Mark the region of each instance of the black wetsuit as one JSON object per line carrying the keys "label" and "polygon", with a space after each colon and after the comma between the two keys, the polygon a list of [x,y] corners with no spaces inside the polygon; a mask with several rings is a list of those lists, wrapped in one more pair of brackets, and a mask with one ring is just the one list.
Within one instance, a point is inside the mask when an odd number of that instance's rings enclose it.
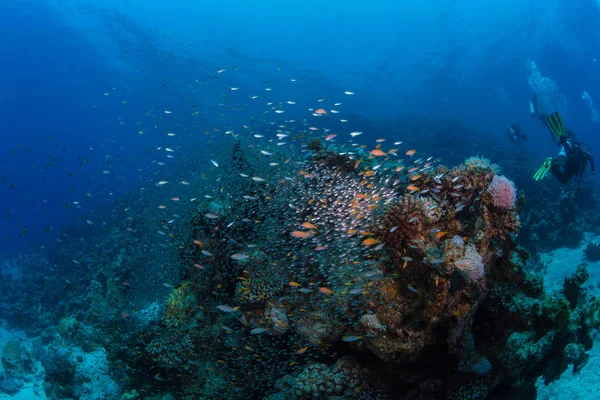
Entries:
{"label": "black wetsuit", "polygon": [[512,123],[507,129],[507,135],[509,139],[512,143],[517,144],[521,142],[522,141],[527,139],[526,135],[522,132],[521,128],[516,123]]}
{"label": "black wetsuit", "polygon": [[566,163],[561,163],[558,158],[554,159],[553,158],[551,170],[561,184],[566,184],[574,177],[583,175],[589,161],[591,169],[595,174],[595,167],[593,157],[581,147],[581,144],[573,139],[567,139],[563,136],[561,139],[561,154],[563,151],[566,155]]}

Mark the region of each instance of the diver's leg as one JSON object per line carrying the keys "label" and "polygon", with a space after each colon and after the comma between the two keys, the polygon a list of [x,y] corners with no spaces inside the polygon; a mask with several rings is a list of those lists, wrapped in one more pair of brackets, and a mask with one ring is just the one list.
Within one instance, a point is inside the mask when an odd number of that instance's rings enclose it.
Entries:
{"label": "diver's leg", "polygon": [[560,183],[564,185],[565,184],[569,182],[570,176],[565,173],[566,169],[562,170],[558,162],[554,161],[552,163],[551,171]]}

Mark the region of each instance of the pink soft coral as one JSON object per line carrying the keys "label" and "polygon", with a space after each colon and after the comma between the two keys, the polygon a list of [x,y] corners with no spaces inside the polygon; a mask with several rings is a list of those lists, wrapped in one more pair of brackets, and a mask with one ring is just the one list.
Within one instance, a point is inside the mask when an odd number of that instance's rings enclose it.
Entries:
{"label": "pink soft coral", "polygon": [[495,207],[506,209],[510,209],[514,208],[516,199],[516,188],[513,182],[504,176],[500,176],[496,175],[493,179],[488,189],[488,190],[492,197],[492,202]]}

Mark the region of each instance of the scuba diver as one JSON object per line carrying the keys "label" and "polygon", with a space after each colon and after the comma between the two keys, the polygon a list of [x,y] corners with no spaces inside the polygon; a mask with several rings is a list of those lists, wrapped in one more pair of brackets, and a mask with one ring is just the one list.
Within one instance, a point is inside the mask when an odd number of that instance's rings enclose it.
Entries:
{"label": "scuba diver", "polygon": [[[533,176],[536,181],[543,179],[551,172],[558,180],[562,185],[566,184],[574,177],[581,178],[585,171],[589,162],[592,171],[595,175],[595,170],[594,161],[588,149],[584,149],[581,143],[575,140],[573,132],[565,129],[562,118],[558,112],[555,112],[546,118],[536,112],[536,116],[541,119],[551,132],[555,141],[560,145],[560,150],[558,155],[555,159],[548,157],[543,164]],[[530,110],[533,104],[530,101]]]}
{"label": "scuba diver", "polygon": [[526,135],[522,132],[521,128],[516,123],[512,123],[514,124],[509,125],[506,132],[509,139],[513,144],[518,144],[523,141],[527,139]]}

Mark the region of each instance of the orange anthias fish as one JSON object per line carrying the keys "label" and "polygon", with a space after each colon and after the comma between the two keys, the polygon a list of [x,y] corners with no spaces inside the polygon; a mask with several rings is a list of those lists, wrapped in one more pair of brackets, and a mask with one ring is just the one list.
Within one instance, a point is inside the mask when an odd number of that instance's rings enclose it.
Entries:
{"label": "orange anthias fish", "polygon": [[291,236],[298,238],[307,238],[313,235],[315,233],[311,231],[293,231],[292,233],[291,231]]}
{"label": "orange anthias fish", "polygon": [[325,110],[321,108],[322,109],[317,109],[315,112],[315,114],[326,115],[327,115],[327,114],[326,110]]}
{"label": "orange anthias fish", "polygon": [[368,238],[364,240],[363,240],[362,244],[366,246],[370,246],[375,244],[379,242],[377,239],[373,238]]}
{"label": "orange anthias fish", "polygon": [[419,189],[419,188],[413,185],[410,185],[406,187],[407,190],[412,191],[418,191]]}
{"label": "orange anthias fish", "polygon": [[377,149],[371,151],[371,154],[375,156],[386,156],[387,154],[381,150]]}
{"label": "orange anthias fish", "polygon": [[409,149],[406,153],[406,155],[410,156],[414,156],[412,155],[416,154],[416,150],[412,149],[410,151]]}
{"label": "orange anthias fish", "polygon": [[443,232],[438,232],[435,236],[436,239],[440,239],[441,238],[447,234],[449,233],[446,231],[441,231]]}
{"label": "orange anthias fish", "polygon": [[318,228],[315,225],[309,222],[306,222],[302,224],[303,227],[307,229],[311,229],[315,230]]}
{"label": "orange anthias fish", "polygon": [[329,295],[331,295],[334,293],[328,288],[324,287],[320,287],[319,290],[321,293]]}

